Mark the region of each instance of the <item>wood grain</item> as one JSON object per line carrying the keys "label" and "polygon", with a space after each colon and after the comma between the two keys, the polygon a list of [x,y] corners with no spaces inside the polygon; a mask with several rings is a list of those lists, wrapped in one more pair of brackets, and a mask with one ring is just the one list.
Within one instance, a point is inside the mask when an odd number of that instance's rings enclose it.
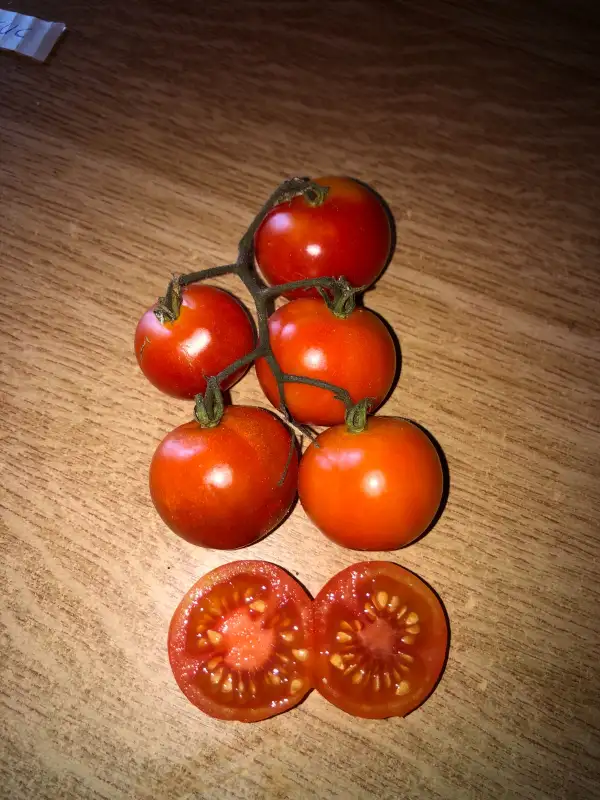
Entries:
{"label": "wood grain", "polygon": [[[577,4],[516,3],[267,2],[187,3],[46,1],[29,3],[26,11],[66,22],[70,31],[46,66],[0,54],[0,264],[3,292],[0,346],[2,405],[0,506],[2,543],[0,796],[4,798],[134,798],[158,800],[286,798],[600,798],[600,529],[600,369],[598,189],[600,183],[598,13]],[[397,217],[396,257],[366,302],[394,325],[403,349],[403,373],[385,413],[413,417],[432,431],[446,451],[453,480],[443,519],[424,540],[390,557],[418,572],[442,594],[452,623],[452,648],[445,677],[433,697],[408,719],[376,722],[351,719],[313,694],[298,710],[252,726],[214,722],[197,712],[178,691],[166,661],[167,624],[182,593],[206,570],[237,557],[266,558],[289,568],[314,592],[337,570],[363,558],[323,539],[298,508],[285,525],[262,542],[237,554],[200,550],[172,536],[154,512],[147,491],[148,460],[162,435],[190,416],[190,405],[163,398],[144,381],[132,354],[133,329],[140,314],[163,290],[169,273],[231,261],[238,237],[268,192],[286,175],[352,173],[376,186]],[[235,401],[263,403],[253,373],[234,390]]]}

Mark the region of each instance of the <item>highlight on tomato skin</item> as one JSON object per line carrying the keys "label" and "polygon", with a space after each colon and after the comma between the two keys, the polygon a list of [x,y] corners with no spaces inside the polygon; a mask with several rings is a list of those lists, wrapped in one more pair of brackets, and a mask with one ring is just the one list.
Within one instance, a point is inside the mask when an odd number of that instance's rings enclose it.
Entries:
{"label": "highlight on tomato skin", "polygon": [[340,572],[325,585],[313,602],[315,653],[315,687],[328,701],[352,715],[375,719],[407,715],[421,705],[435,689],[445,668],[449,642],[449,630],[446,612],[436,593],[417,575],[391,562],[368,561],[356,564]]}
{"label": "highlight on tomato skin", "polygon": [[311,598],[296,580],[276,565],[262,561],[237,561],[222,566],[204,575],[184,596],[171,621],[168,639],[169,660],[175,679],[188,700],[205,713],[217,719],[253,722],[268,718],[296,706],[312,687],[312,662],[313,658]]}

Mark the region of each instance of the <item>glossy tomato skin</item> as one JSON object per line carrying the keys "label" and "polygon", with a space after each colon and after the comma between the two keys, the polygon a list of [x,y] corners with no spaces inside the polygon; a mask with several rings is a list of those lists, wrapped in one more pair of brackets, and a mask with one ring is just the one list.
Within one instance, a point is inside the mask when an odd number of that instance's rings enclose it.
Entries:
{"label": "glossy tomato skin", "polygon": [[[345,277],[355,287],[373,284],[387,262],[391,245],[391,230],[387,211],[375,193],[357,181],[344,177],[325,176],[315,179],[318,184],[330,187],[324,204],[312,208],[302,195],[275,207],[262,222],[255,237],[256,260],[265,279],[271,285],[324,276]],[[287,292],[286,297],[318,296],[316,289]]]}
{"label": "glossy tomato skin", "polygon": [[311,443],[302,458],[299,471],[299,495],[301,503],[312,522],[332,540],[345,547],[364,550],[392,550],[405,546],[420,536],[431,524],[441,504],[444,488],[444,472],[438,451],[429,437],[417,426],[406,420],[388,417],[369,417],[365,431],[351,434],[343,424],[329,429],[317,436],[318,447]]}
{"label": "glossy tomato skin", "polygon": [[[300,298],[281,306],[269,319],[270,343],[275,357],[284,372],[326,381],[348,390],[354,402],[369,397],[374,399],[374,408],[380,405],[392,387],[396,369],[396,352],[393,339],[383,322],[371,311],[358,307],[345,320],[335,316],[321,298]],[[344,421],[345,405],[328,390],[298,383],[285,384],[285,399],[293,418],[301,423],[317,425],[335,425]],[[263,391],[273,406],[279,407],[278,389],[272,371],[264,358],[256,361],[256,372]]]}
{"label": "glossy tomato skin", "polygon": [[179,687],[190,701],[207,714],[217,719],[253,722],[268,718],[297,705],[312,687],[312,670],[313,654],[311,598],[297,581],[276,565],[262,561],[236,561],[222,566],[203,576],[185,595],[174,614],[169,628],[168,645],[170,664]]}
{"label": "glossy tomato skin", "polygon": [[228,406],[221,421],[215,428],[203,428],[195,421],[184,424],[170,432],[158,446],[150,465],[150,491],[153,502],[162,519],[176,533],[190,543],[220,549],[233,549],[249,545],[264,536],[282,521],[296,497],[298,458],[295,446],[284,482],[279,484],[289,458],[292,434],[272,413],[258,407]]}
{"label": "glossy tomato skin", "polygon": [[[252,321],[244,306],[231,294],[216,287],[192,284],[182,290],[182,305],[178,319],[173,322],[160,322],[151,307],[141,318],[136,329],[134,344],[137,361],[144,374],[155,387],[169,395],[183,399],[190,399],[206,390],[206,377],[215,375],[238,359],[251,352],[255,345],[255,333]],[[222,385],[223,390],[229,388],[245,374],[247,366],[233,373]]]}
{"label": "glossy tomato skin", "polygon": [[407,715],[424,702],[438,683],[446,663],[449,639],[447,617],[441,602],[433,590],[415,574],[393,563],[382,561],[369,561],[348,567],[330,580],[319,593],[313,603],[315,654],[315,687],[327,700],[348,713],[365,718],[382,718]]}

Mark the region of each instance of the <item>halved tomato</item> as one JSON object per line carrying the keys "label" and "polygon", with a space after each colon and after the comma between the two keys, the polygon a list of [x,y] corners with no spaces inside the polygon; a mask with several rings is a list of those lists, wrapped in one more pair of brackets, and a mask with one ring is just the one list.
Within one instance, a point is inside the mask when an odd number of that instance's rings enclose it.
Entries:
{"label": "halved tomato", "polygon": [[204,575],[185,595],[171,621],[168,642],[170,664],[179,687],[190,701],[206,714],[219,719],[252,722],[268,718],[297,705],[312,687],[312,619],[311,598],[297,581],[277,566],[263,561],[237,561],[222,566]]}
{"label": "halved tomato", "polygon": [[364,718],[382,718],[406,715],[419,706],[433,691],[444,669],[448,647],[448,625],[444,608],[434,591],[415,574],[393,563],[371,561],[356,564],[344,570],[331,579],[319,593],[313,603],[315,647],[315,688],[329,701],[348,713]]}

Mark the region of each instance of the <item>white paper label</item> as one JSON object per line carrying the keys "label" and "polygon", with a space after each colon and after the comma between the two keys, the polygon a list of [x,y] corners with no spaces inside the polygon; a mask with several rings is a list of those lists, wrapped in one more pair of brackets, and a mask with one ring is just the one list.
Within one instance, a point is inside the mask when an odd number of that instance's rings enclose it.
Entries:
{"label": "white paper label", "polygon": [[38,18],[0,9],[0,49],[9,50],[25,55],[40,61],[45,61],[66,27],[63,23],[45,21]]}

